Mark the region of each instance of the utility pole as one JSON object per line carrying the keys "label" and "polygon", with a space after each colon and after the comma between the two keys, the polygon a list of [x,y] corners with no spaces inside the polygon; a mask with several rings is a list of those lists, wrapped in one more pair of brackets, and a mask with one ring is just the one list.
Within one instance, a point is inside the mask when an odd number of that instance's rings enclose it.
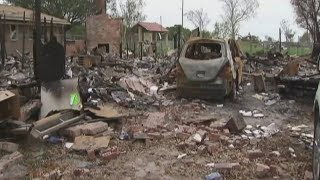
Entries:
{"label": "utility pole", "polygon": [[282,35],[282,32],[280,27],[279,30],[279,52],[283,51],[282,50],[282,37],[281,39]]}
{"label": "utility pole", "polygon": [[182,29],[184,26],[184,0],[182,0]]}

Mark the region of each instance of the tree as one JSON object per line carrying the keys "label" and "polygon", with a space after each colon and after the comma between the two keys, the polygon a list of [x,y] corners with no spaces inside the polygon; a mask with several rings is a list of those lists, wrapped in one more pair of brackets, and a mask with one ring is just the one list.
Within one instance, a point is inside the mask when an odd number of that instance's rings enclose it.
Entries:
{"label": "tree", "polygon": [[310,33],[309,34],[307,30],[306,32],[304,32],[302,36],[299,38],[299,42],[302,43],[310,43],[311,41],[310,42],[311,38]]}
{"label": "tree", "polygon": [[[96,8],[94,0],[67,0],[69,1],[63,0],[43,0],[42,3],[42,10],[46,13],[60,18],[64,18],[68,20],[71,24],[84,22],[85,18],[90,15],[94,14],[96,10]],[[33,9],[34,5],[34,0],[5,0],[5,2],[18,6],[25,7],[23,8]]]}
{"label": "tree", "polygon": [[216,38],[223,39],[227,37],[230,33],[229,32],[228,24],[225,22],[221,22],[223,23],[216,22],[214,26],[214,30],[212,34],[213,37]]}
{"label": "tree", "polygon": [[[168,34],[168,39],[170,40],[174,40],[174,36],[178,33],[178,29],[177,26],[173,26],[171,27],[167,27],[168,31],[169,31]],[[182,32],[182,38],[185,42],[186,41],[190,38],[191,34],[191,30],[185,27],[183,27]]]}
{"label": "tree", "polygon": [[286,40],[286,42],[292,42],[295,35],[295,33],[291,27],[290,26],[287,20],[282,20],[280,24],[281,25],[281,29],[285,36]]}
{"label": "tree", "polygon": [[235,39],[235,38],[238,33],[239,32],[241,23],[253,17],[256,13],[257,8],[259,7],[259,3],[258,0],[219,0],[223,2],[223,4],[224,14],[222,15],[223,19],[228,25],[230,29],[231,37]]}
{"label": "tree", "polygon": [[309,31],[312,37],[314,42],[319,42],[320,40],[320,36],[319,29],[320,31],[318,20],[319,20],[320,10],[320,2],[317,0],[291,0],[291,4],[292,4],[296,14],[296,21],[300,27],[301,27]]}
{"label": "tree", "polygon": [[296,14],[296,21],[300,27],[301,27],[309,31],[314,43],[312,55],[312,57],[317,57],[320,52],[320,29],[318,21],[319,21],[320,9],[320,4],[319,0],[291,0],[291,3],[293,7]]}
{"label": "tree", "polygon": [[197,28],[199,27],[200,31],[200,32],[204,33],[206,29],[210,22],[210,20],[207,13],[201,8],[202,9],[192,10],[187,12],[186,15],[188,20]]}
{"label": "tree", "polygon": [[126,27],[130,29],[131,28],[138,22],[146,19],[146,17],[143,13],[143,9],[145,5],[144,1],[142,0],[125,0],[124,2],[120,1],[120,12],[121,12],[120,16],[124,18],[124,22]]}
{"label": "tree", "polygon": [[266,35],[265,37],[265,41],[270,42],[274,42],[274,39],[270,36]]}

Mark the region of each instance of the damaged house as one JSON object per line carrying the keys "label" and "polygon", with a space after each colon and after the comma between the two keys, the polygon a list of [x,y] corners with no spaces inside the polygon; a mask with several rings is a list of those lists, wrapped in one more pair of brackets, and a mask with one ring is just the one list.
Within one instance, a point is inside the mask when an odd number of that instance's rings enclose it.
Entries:
{"label": "damaged house", "polygon": [[145,44],[144,45],[145,52],[149,55],[151,55],[156,52],[157,43],[161,41],[165,41],[165,44],[162,45],[166,46],[168,43],[168,30],[161,25],[157,23],[144,22],[140,22],[136,24],[132,29],[135,34],[135,41],[141,43]]}
{"label": "damaged house", "polygon": [[104,0],[96,0],[96,5],[98,8],[99,14],[88,17],[87,16],[86,23],[86,44],[87,50],[91,50],[97,47],[100,48],[104,48],[107,54],[108,53],[119,54],[121,42],[122,42],[122,30],[123,22],[122,18],[113,18],[107,14],[106,13],[106,1]]}
{"label": "damaged house", "polygon": [[[5,39],[5,45],[7,54],[15,56],[23,52],[23,44],[25,44],[25,53],[31,53],[32,55],[33,49],[33,40],[34,18],[34,12],[31,10],[16,6],[5,5],[1,4],[0,7],[1,17],[1,27],[5,23],[4,35]],[[58,41],[63,44],[65,35],[66,27],[71,24],[66,20],[55,17],[42,13],[41,15],[41,19],[44,27],[44,18],[46,19],[48,28],[49,29],[51,18],[53,21],[53,33],[57,38]],[[47,31],[49,38],[50,31]],[[24,19],[24,12],[25,14],[25,22]],[[5,18],[5,21],[2,20]],[[25,36],[22,35],[25,34]]]}

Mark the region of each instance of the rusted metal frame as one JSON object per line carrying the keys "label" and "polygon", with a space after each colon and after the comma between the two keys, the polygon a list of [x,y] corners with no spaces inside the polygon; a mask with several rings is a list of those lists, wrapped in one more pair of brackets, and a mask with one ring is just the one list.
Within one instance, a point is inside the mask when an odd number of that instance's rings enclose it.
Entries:
{"label": "rusted metal frame", "polygon": [[42,49],[41,40],[41,0],[35,0],[35,22],[36,30],[35,36],[36,34],[34,45],[35,43],[35,48],[34,53],[35,51],[34,68],[34,75],[36,80],[39,80],[38,73],[38,62],[40,61],[41,53],[41,47]]}
{"label": "rusted metal frame", "polygon": [[26,21],[26,15],[24,10],[23,19],[23,31],[22,29],[23,33],[22,36],[23,34],[22,40],[23,38],[22,43],[22,67],[24,67],[25,63],[25,35]]}
{"label": "rusted metal frame", "polygon": [[2,25],[3,29],[2,33],[1,50],[1,56],[3,68],[4,68],[5,64],[6,56],[6,49],[5,45],[6,41],[5,39],[6,37],[5,33],[6,35],[6,16],[7,15],[3,14],[3,25],[2,23],[3,27]]}
{"label": "rusted metal frame", "polygon": [[48,42],[47,31],[47,24],[46,17],[44,17],[44,24],[43,28],[44,28],[43,32],[44,38],[44,42],[47,43]]}
{"label": "rusted metal frame", "polygon": [[[1,69],[4,69],[4,62],[5,64],[4,59],[2,55],[2,53],[3,49],[2,51],[3,47],[3,36],[4,38],[3,33],[3,28],[0,28],[0,32],[1,42],[0,41],[1,45],[1,54],[0,52],[1,56],[1,66],[2,64]],[[2,23],[2,15],[0,15],[0,27]]]}
{"label": "rusted metal frame", "polygon": [[50,27],[50,42],[53,38],[53,34],[54,36],[53,29],[53,18],[51,18]]}

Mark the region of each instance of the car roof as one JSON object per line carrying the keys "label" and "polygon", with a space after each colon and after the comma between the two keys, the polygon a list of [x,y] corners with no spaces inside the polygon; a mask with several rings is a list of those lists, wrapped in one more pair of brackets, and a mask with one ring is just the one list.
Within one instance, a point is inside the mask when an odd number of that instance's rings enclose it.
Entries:
{"label": "car roof", "polygon": [[187,42],[187,44],[190,44],[201,41],[207,42],[211,42],[215,43],[213,42],[225,43],[225,40],[219,39],[202,38],[200,37],[196,37],[189,39]]}

